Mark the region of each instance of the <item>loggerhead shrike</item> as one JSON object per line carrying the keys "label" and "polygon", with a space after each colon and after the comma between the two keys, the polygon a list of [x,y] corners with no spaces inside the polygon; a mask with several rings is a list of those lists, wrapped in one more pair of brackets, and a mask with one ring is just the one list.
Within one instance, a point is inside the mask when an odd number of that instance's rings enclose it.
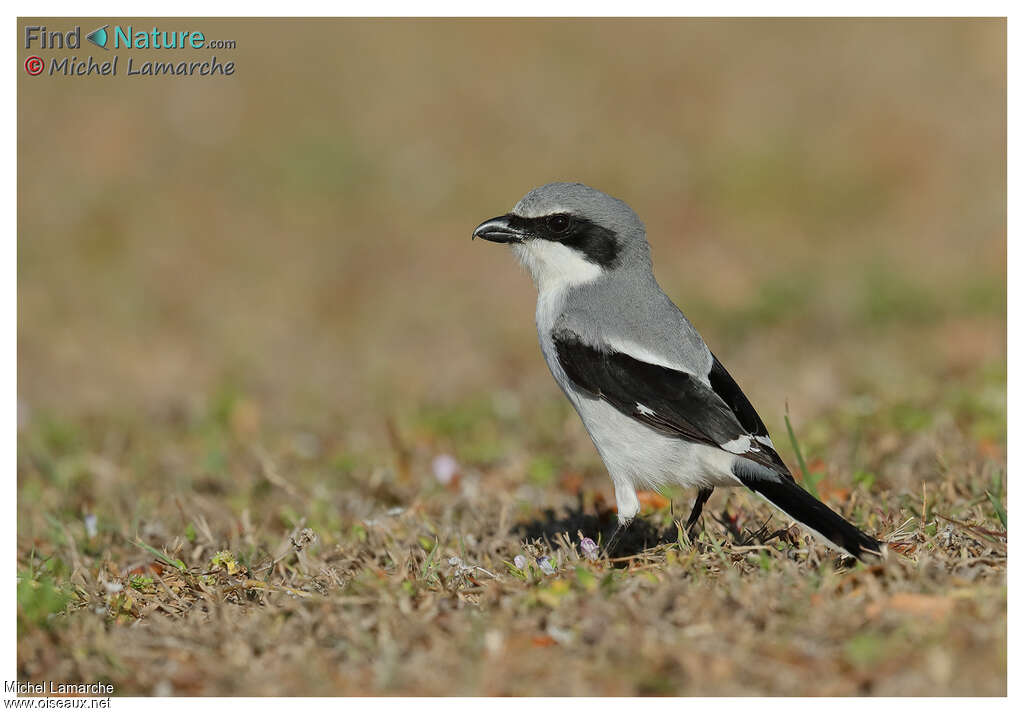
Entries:
{"label": "loggerhead shrike", "polygon": [[636,488],[675,484],[699,489],[687,526],[691,530],[715,487],[746,486],[808,528],[859,559],[882,553],[880,542],[856,528],[800,487],[776,452],[764,424],[750,402],[689,321],[662,290],[654,278],[644,224],[626,203],[582,184],[551,183],[531,191],[507,214],[485,221],[475,229],[472,236],[509,245],[538,287],[536,322],[542,353],[553,375],[582,420],[613,480],[620,529],[628,525],[639,510]]}

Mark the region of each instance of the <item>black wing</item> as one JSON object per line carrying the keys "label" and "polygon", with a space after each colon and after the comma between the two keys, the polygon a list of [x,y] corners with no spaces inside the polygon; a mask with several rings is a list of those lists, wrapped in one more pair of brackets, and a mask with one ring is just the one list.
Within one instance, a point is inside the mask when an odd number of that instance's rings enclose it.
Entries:
{"label": "black wing", "polygon": [[571,381],[579,388],[607,402],[624,414],[660,432],[720,448],[745,437],[750,442],[746,450],[738,453],[733,447],[726,450],[749,459],[791,479],[789,471],[772,447],[754,437],[768,437],[766,428],[748,400],[716,358],[709,376],[710,388],[694,376],[684,372],[642,361],[621,352],[607,351],[585,344],[575,334],[563,330],[553,336],[560,365]]}
{"label": "black wing", "polygon": [[725,403],[735,415],[740,424],[746,429],[749,434],[767,439],[769,437],[766,427],[748,399],[718,359],[712,354],[713,363],[708,377],[713,390]]}

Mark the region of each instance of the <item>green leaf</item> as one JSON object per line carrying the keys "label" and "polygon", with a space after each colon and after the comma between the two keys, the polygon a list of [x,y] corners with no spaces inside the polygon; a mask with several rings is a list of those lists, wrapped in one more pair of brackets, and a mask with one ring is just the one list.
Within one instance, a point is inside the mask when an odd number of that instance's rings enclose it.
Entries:
{"label": "green leaf", "polygon": [[46,577],[34,578],[30,572],[22,572],[18,574],[17,592],[18,626],[20,630],[30,625],[41,627],[50,627],[50,616],[63,611],[72,598],[70,593],[63,588],[57,585],[53,579]]}

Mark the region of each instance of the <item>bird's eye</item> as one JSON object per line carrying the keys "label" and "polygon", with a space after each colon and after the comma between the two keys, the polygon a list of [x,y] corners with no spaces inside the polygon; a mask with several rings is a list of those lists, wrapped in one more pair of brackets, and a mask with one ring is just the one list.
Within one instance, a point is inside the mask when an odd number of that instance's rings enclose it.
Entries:
{"label": "bird's eye", "polygon": [[572,225],[572,221],[571,217],[565,214],[556,214],[549,216],[546,220],[546,224],[549,230],[557,234],[563,234],[568,232]]}

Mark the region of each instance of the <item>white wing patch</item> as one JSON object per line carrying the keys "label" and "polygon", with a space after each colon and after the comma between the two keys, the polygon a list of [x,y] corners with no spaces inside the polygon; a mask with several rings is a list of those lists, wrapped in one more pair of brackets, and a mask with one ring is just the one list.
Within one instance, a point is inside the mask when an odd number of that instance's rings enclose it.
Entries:
{"label": "white wing patch", "polygon": [[765,435],[763,436],[759,435],[754,437],[757,441],[766,446],[774,450],[774,445],[770,437]]}
{"label": "white wing patch", "polygon": [[638,402],[636,404],[636,409],[639,414],[646,416],[654,416],[654,411],[648,407]]}
{"label": "white wing patch", "polygon": [[744,435],[720,445],[722,449],[735,454],[743,454],[749,451],[751,447],[751,438]]}
{"label": "white wing patch", "polygon": [[699,375],[694,375],[693,369],[687,367],[681,363],[666,356],[661,356],[642,346],[630,341],[610,336],[606,341],[607,345],[616,352],[624,354],[639,361],[663,367],[695,376],[707,385],[707,378],[700,379]]}

